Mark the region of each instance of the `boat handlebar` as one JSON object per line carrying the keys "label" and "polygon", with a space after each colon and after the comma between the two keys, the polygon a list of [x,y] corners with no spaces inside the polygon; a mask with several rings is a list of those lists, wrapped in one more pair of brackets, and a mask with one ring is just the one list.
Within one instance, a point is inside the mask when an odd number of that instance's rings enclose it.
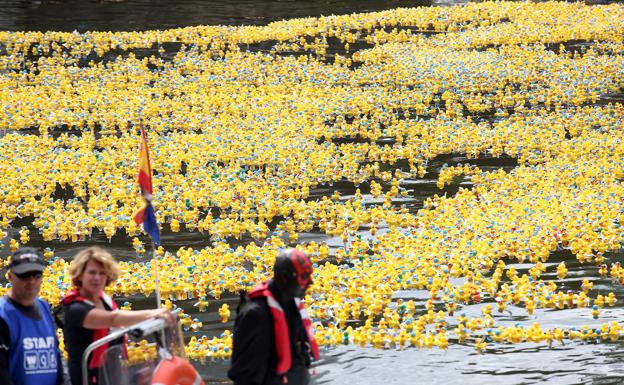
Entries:
{"label": "boat handlebar", "polygon": [[[129,334],[136,338],[143,338],[143,337],[163,330],[168,326],[166,320],[159,318],[150,318],[150,319],[143,321],[132,326],[111,330],[108,335],[91,343],[84,351],[82,359],[82,385],[89,385],[88,380],[88,364],[89,357],[94,350],[105,344]],[[172,314],[177,315],[180,309],[175,309]]]}

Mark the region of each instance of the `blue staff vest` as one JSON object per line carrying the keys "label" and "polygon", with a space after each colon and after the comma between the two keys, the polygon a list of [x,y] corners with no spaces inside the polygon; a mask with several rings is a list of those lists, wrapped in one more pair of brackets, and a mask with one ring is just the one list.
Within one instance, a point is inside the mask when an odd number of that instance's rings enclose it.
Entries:
{"label": "blue staff vest", "polygon": [[58,358],[58,345],[55,328],[49,305],[44,301],[37,298],[36,302],[42,317],[39,321],[26,316],[4,297],[0,301],[0,317],[4,319],[9,328],[10,339],[9,364],[9,371],[14,384],[35,385],[56,385],[57,379],[57,371],[62,370]]}

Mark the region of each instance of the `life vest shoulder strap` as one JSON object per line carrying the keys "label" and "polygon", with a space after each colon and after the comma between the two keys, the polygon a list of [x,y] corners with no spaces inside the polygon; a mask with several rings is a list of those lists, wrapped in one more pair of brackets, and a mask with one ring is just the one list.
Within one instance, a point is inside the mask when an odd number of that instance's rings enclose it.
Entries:
{"label": "life vest shoulder strap", "polygon": [[266,298],[267,304],[271,312],[272,316],[277,359],[276,371],[278,375],[284,375],[290,370],[292,363],[290,340],[289,330],[284,311],[279,303],[268,288],[268,282],[263,282],[252,289],[247,295],[248,299]]}
{"label": "life vest shoulder strap", "polygon": [[[61,301],[61,305],[69,304],[75,302],[83,302],[93,306],[97,305],[90,300],[84,297],[79,293],[78,289],[73,289],[69,291]],[[104,292],[101,292],[99,296],[102,301],[112,310],[118,309],[114,300]]]}
{"label": "life vest shoulder strap", "polygon": [[317,362],[320,358],[320,352],[312,331],[312,323],[309,317],[305,308],[304,302],[300,299],[296,297],[295,301],[301,316],[310,346],[312,355]]}
{"label": "life vest shoulder strap", "polygon": [[262,282],[254,287],[252,290],[247,293],[247,297],[250,299],[272,296],[272,294],[269,289],[268,286],[268,282]]}
{"label": "life vest shoulder strap", "polygon": [[101,293],[100,294],[100,299],[112,310],[117,310],[118,308],[114,300],[109,296],[105,293],[103,292]]}

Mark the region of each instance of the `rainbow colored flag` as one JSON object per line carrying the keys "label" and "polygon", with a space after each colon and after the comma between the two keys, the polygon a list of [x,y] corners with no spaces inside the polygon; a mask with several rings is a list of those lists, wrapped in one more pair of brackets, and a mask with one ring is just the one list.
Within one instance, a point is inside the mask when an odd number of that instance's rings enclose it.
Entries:
{"label": "rainbow colored flag", "polygon": [[147,134],[141,125],[141,140],[139,158],[139,164],[138,181],[142,194],[145,199],[145,204],[134,216],[134,220],[137,225],[143,224],[143,229],[152,239],[154,246],[160,246],[160,233],[153,207],[151,203],[153,191],[152,178],[152,171],[149,156],[149,152],[147,140]]}

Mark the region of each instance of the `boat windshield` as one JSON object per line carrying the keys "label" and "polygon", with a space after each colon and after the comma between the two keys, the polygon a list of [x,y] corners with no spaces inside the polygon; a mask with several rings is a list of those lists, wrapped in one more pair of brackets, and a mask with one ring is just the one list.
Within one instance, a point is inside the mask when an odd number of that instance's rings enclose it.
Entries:
{"label": "boat windshield", "polygon": [[[170,326],[156,333],[138,338],[133,337],[132,333],[128,333],[128,342],[124,345],[115,345],[108,348],[105,353],[105,360],[100,370],[100,384],[107,385],[150,385],[153,373],[163,354],[167,354],[184,357],[182,334],[178,324]],[[165,340],[165,351],[158,349],[164,345],[160,342]]]}

